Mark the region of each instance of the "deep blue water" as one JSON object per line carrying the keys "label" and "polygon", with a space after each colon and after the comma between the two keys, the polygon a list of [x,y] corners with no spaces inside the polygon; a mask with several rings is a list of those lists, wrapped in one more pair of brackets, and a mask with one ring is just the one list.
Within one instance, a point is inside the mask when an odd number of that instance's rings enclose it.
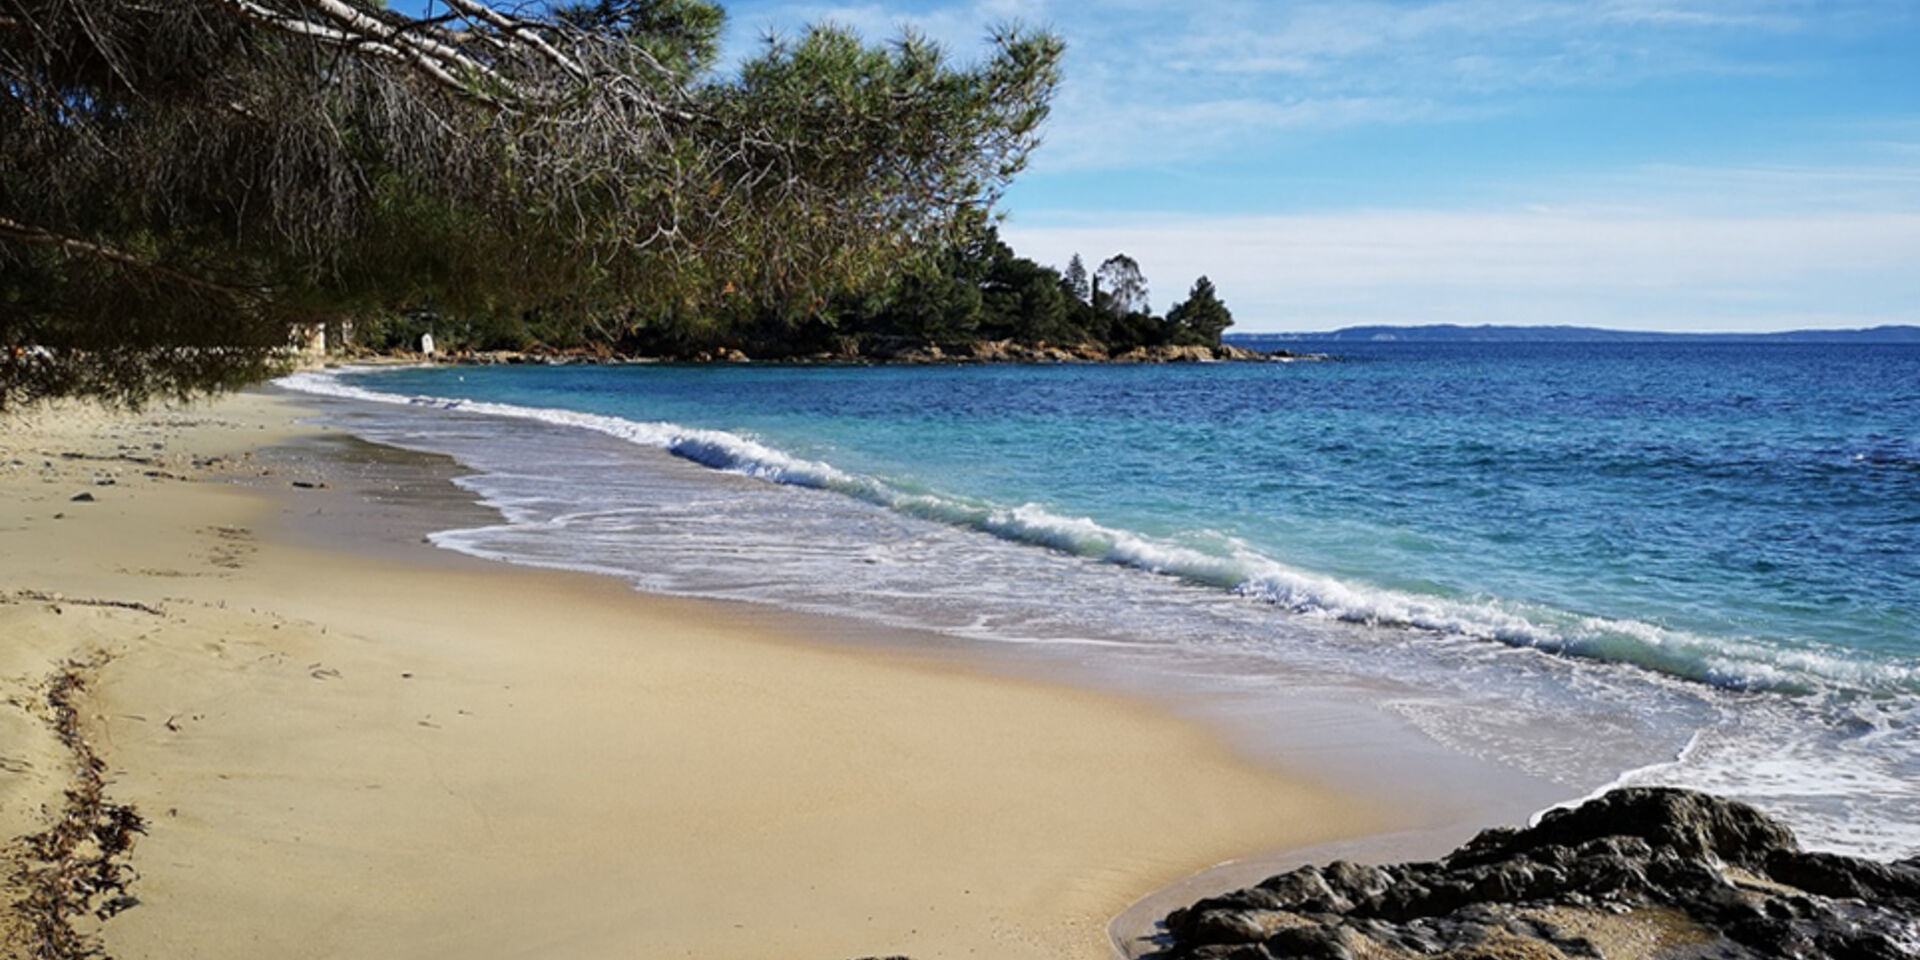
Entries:
{"label": "deep blue water", "polygon": [[[388,397],[438,397],[470,434],[486,422],[516,420],[559,436],[568,423],[724,471],[779,482],[743,488],[680,474],[609,497],[636,465],[609,465],[602,454],[529,475],[528,453],[484,465],[500,478],[478,486],[520,525],[449,545],[623,572],[656,587],[828,607],[852,595],[884,615],[989,637],[1128,640],[1129,631],[1181,638],[1185,648],[1248,651],[1338,672],[1340,659],[1375,660],[1386,636],[1407,668],[1365,667],[1402,684],[1464,697],[1464,676],[1533,670],[1539,690],[1573,690],[1559,707],[1528,694],[1531,709],[1596,709],[1623,696],[1666,719],[1622,736],[1680,741],[1607,754],[1619,765],[1704,750],[1701,730],[1795,728],[1809,759],[1768,788],[1789,796],[1881,792],[1920,773],[1912,703],[1920,694],[1920,347],[1799,344],[1343,344],[1325,346],[1341,362],[1126,366],[839,367],[727,366],[424,368],[349,375],[338,381]],[[1732,753],[1695,779],[1735,777]],[[1842,772],[1807,772],[1837,756],[1862,761]],[[1488,738],[1440,723],[1465,749]],[[1920,814],[1920,799],[1896,795],[1892,813]],[[1569,783],[1594,779],[1591,769],[1563,765]],[[1528,653],[1489,667],[1495,649]],[[1355,628],[1328,641],[1327,623]]]}

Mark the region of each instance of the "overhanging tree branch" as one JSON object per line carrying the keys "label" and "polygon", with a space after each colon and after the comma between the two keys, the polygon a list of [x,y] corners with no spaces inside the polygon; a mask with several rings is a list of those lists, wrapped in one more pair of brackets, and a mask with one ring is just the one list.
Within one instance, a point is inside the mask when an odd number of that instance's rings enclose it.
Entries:
{"label": "overhanging tree branch", "polygon": [[[0,198],[0,342],[56,347],[115,342],[267,345],[290,319],[326,319],[422,307],[514,325],[535,314],[578,331],[630,329],[664,315],[721,324],[716,315],[747,304],[793,319],[811,315],[834,291],[877,282],[963,231],[971,211],[989,206],[1035,144],[1061,50],[1049,35],[1000,31],[997,52],[979,65],[951,67],[927,44],[871,47],[847,31],[823,27],[748,59],[736,74],[715,74],[721,11],[705,0],[612,0],[609,13],[532,13],[487,0],[454,0],[435,18],[410,17],[365,0],[0,0]],[[31,389],[139,390],[145,373],[130,364],[99,367],[86,377],[40,381]],[[209,382],[253,368],[180,365],[166,384]],[[193,363],[234,356],[197,351]]]}
{"label": "overhanging tree branch", "polygon": [[[510,88],[509,84],[454,48],[382,22],[335,0],[317,0],[321,9],[340,25],[332,27],[297,16],[276,11],[250,0],[214,0],[236,16],[298,36],[382,58],[417,69],[449,91],[493,106],[505,106],[499,99],[480,89],[475,82],[484,76]],[[456,72],[467,74],[463,80]]]}
{"label": "overhanging tree branch", "polygon": [[577,80],[584,81],[590,77],[588,71],[576,61],[562,53],[531,27],[527,21],[508,16],[474,0],[445,0],[450,7],[501,30],[505,34],[531,47]]}
{"label": "overhanging tree branch", "polygon": [[0,217],[0,239],[29,245],[50,247],[102,260],[200,291],[238,299],[257,297],[269,292],[260,288],[251,289],[210,280],[109,246],[81,238],[29,226],[5,217]]}

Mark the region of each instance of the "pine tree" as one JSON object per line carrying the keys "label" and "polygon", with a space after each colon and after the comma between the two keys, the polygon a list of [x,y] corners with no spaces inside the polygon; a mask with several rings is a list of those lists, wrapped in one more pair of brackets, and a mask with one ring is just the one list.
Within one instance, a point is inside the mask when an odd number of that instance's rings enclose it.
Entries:
{"label": "pine tree", "polygon": [[1063,287],[1068,294],[1083,304],[1092,302],[1088,273],[1080,256],[1077,252],[1072,255],[1063,277]]}
{"label": "pine tree", "polygon": [[1210,279],[1203,275],[1194,283],[1186,300],[1177,304],[1168,311],[1167,322],[1175,329],[1176,337],[1184,341],[1209,345],[1218,345],[1223,330],[1234,323],[1231,314],[1224,302],[1220,300]]}
{"label": "pine tree", "polygon": [[556,5],[441,0],[430,17],[400,12],[374,0],[0,0],[0,407],[46,395],[88,395],[126,401],[233,386],[270,371],[296,326],[421,309],[517,326],[533,315],[550,328],[619,336],[656,321],[714,316],[748,305],[795,325],[840,292],[877,288],[957,240],[991,206],[1037,144],[1063,49],[1055,36],[1008,27],[994,30],[994,53],[969,67],[949,65],[937,44],[910,32],[891,45],[873,46],[832,25],[768,44],[733,70],[717,72],[723,11],[709,0],[606,0]]}

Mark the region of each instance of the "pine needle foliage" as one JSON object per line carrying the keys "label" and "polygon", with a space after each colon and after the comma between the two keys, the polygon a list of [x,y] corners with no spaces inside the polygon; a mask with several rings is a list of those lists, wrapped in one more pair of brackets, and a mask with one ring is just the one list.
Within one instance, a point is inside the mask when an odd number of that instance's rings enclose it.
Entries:
{"label": "pine needle foliage", "polygon": [[734,73],[715,70],[724,12],[705,0],[616,0],[510,9],[477,0],[442,0],[446,14],[411,18],[364,0],[0,0],[0,406],[51,395],[87,395],[127,403],[235,386],[273,370],[296,326],[412,309],[523,319],[603,333],[742,308],[805,319],[837,292],[870,286],[950,245],[992,205],[1038,143],[1063,49],[1053,34],[995,27],[990,57],[956,67],[937,45],[913,33],[880,47],[830,25],[768,44]]}

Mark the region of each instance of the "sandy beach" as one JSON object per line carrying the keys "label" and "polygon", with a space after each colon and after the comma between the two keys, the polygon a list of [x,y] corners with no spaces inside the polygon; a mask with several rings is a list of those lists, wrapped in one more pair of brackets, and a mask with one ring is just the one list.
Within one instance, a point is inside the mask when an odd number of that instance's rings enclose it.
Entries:
{"label": "sandy beach", "polygon": [[527,570],[455,556],[418,543],[417,534],[362,535],[383,522],[317,466],[304,473],[253,452],[315,435],[297,403],[252,393],[186,409],[111,416],[73,406],[4,422],[0,435],[0,678],[8,694],[0,718],[0,829],[15,838],[47,829],[73,777],[74,755],[51,726],[46,683],[69,661],[84,664],[79,727],[103,763],[108,799],[133,806],[149,824],[130,852],[136,907],[81,927],[121,960],[193,957],[1106,957],[1108,921],[1139,897],[1222,859],[1363,835],[1399,825],[1389,811],[1228,750],[1211,732],[1152,703],[982,669],[884,644],[838,644],[776,612],[638,594],[614,579]]}

